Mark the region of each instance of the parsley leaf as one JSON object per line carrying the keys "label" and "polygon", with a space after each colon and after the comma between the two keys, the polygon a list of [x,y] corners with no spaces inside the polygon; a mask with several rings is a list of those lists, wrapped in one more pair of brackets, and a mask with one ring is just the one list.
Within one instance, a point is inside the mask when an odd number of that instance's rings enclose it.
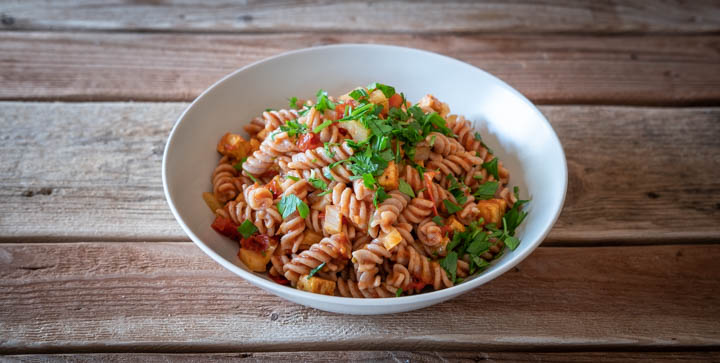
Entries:
{"label": "parsley leaf", "polygon": [[493,175],[496,180],[500,179],[498,175],[498,160],[495,158],[490,161],[482,164],[482,168],[486,169],[491,175]]}
{"label": "parsley leaf", "polygon": [[335,146],[339,146],[341,144],[337,143],[325,142],[324,145],[324,150],[326,155],[330,158],[334,158],[336,153],[334,149],[331,147]]}
{"label": "parsley leaf", "polygon": [[415,198],[415,194],[411,186],[403,179],[399,179],[399,191],[407,195],[412,198]]}
{"label": "parsley leaf", "polygon": [[356,175],[370,174],[374,174],[378,169],[378,165],[373,162],[371,157],[364,154],[355,154],[348,159],[353,163],[349,165],[349,169]]}
{"label": "parsley leaf", "polygon": [[312,132],[314,133],[318,133],[333,123],[333,120],[328,120],[319,125],[314,128],[313,128]]}
{"label": "parsley leaf", "polygon": [[323,268],[326,264],[326,262],[322,262],[321,264],[314,268],[310,271],[307,277],[307,279],[310,279],[312,277]]}
{"label": "parsley leaf", "polygon": [[430,138],[429,143],[429,147],[433,147],[436,140],[436,135],[432,135]]}
{"label": "parsley leaf", "polygon": [[246,218],[243,223],[239,226],[237,228],[238,233],[240,233],[244,238],[248,238],[254,234],[258,231],[257,227],[250,221]]}
{"label": "parsley leaf", "polygon": [[298,100],[297,97],[291,97],[289,100],[289,107],[295,109],[300,108],[300,107],[297,103]]}
{"label": "parsley leaf", "polygon": [[505,215],[503,218],[503,225],[507,228],[509,236],[514,236],[516,228],[520,225],[527,215],[528,213],[521,210],[523,205],[529,201],[527,200],[518,200],[513,206]]}
{"label": "parsley leaf", "polygon": [[436,223],[436,224],[440,226],[444,226],[444,221],[442,217],[438,216],[434,216],[433,218],[432,216],[432,221]]}
{"label": "parsley leaf", "polygon": [[394,87],[378,83],[373,83],[367,86],[368,90],[371,91],[377,89],[381,91],[386,98],[389,98],[396,93]]}
{"label": "parsley leaf", "polygon": [[303,134],[307,132],[307,126],[299,123],[295,120],[288,120],[287,122],[279,127],[280,131],[288,132],[287,133],[289,137],[293,137],[299,134]]}
{"label": "parsley leaf", "polygon": [[379,186],[375,193],[373,197],[373,202],[375,207],[377,208],[379,203],[381,203],[386,200],[389,196],[385,191],[383,187]]}
{"label": "parsley leaf", "polygon": [[456,204],[449,200],[445,199],[443,202],[449,214],[453,214],[458,212],[462,210],[462,208]]}
{"label": "parsley leaf", "polygon": [[477,269],[479,269],[481,271],[485,269],[490,265],[489,262],[488,262],[479,256],[472,256],[472,260]]}
{"label": "parsley leaf", "polygon": [[513,236],[507,236],[504,240],[505,245],[509,248],[509,249],[514,251],[520,243],[520,240],[517,238]]}
{"label": "parsley leaf", "polygon": [[349,96],[352,98],[356,100],[360,100],[361,98],[368,97],[368,93],[362,88],[358,88],[349,93]]}
{"label": "parsley leaf", "polygon": [[237,163],[233,165],[233,168],[238,171],[242,171],[242,167],[243,163],[247,160],[247,157],[244,157]]}
{"label": "parsley leaf", "polygon": [[285,176],[289,179],[293,180],[294,181],[299,181],[299,178],[291,175],[290,175]]}
{"label": "parsley leaf", "polygon": [[457,269],[457,264],[458,256],[456,252],[449,252],[444,258],[439,261],[440,266],[443,267],[450,277],[450,281],[455,281],[456,277]]}
{"label": "parsley leaf", "polygon": [[326,110],[330,110],[335,109],[335,104],[329,100],[327,92],[322,89],[318,91],[316,95],[317,99],[316,103],[314,107],[319,112],[323,112]]}
{"label": "parsley leaf", "polygon": [[475,132],[474,135],[475,140],[480,141],[482,141],[482,137],[480,133],[479,132]]}
{"label": "parsley leaf", "polygon": [[365,187],[370,189],[374,189],[375,182],[376,182],[372,174],[368,173],[362,175],[363,182]]}
{"label": "parsley leaf", "polygon": [[259,182],[252,174],[248,173],[247,172],[247,176],[255,183],[259,183]]}
{"label": "parsley leaf", "polygon": [[445,177],[450,181],[450,185],[448,190],[455,198],[457,202],[461,205],[465,204],[467,198],[463,189],[461,183],[458,183],[457,179],[451,174],[449,174]]}
{"label": "parsley leaf", "polygon": [[403,289],[402,288],[398,288],[397,290],[396,288],[396,297],[400,297],[402,295],[403,291]]}
{"label": "parsley leaf", "polygon": [[293,194],[283,196],[277,206],[278,210],[282,215],[283,219],[288,217],[297,210],[301,218],[306,218],[309,213],[309,208],[306,203],[301,200],[300,198]]}
{"label": "parsley leaf", "polygon": [[328,188],[327,184],[322,180],[321,179],[313,178],[312,177],[308,179],[308,181],[314,188],[322,190],[327,190]]}
{"label": "parsley leaf", "polygon": [[473,194],[474,197],[481,200],[485,200],[493,198],[499,186],[499,182],[495,181],[490,181],[478,186],[478,187]]}

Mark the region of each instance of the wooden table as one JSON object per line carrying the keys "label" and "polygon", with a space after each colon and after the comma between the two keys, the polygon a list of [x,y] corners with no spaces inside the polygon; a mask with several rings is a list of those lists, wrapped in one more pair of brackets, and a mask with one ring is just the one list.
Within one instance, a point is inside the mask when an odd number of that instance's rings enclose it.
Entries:
{"label": "wooden table", "polygon": [[[0,2],[0,307],[0,352],[13,355],[10,359],[139,360],[245,358],[260,360],[552,360],[609,361],[720,360],[720,4],[716,1],[535,1],[342,3],[305,1],[235,5],[222,1],[168,1],[128,2],[22,0]],[[212,261],[190,242],[170,213],[163,196],[160,173],[163,148],[173,122],[191,100],[218,78],[244,65],[292,49],[343,42],[396,44],[434,51],[464,60],[501,77],[540,106],[560,137],[567,153],[570,183],[563,214],[541,247],[514,270],[462,297],[423,310],[388,316],[341,316],[295,305],[255,288]]]}

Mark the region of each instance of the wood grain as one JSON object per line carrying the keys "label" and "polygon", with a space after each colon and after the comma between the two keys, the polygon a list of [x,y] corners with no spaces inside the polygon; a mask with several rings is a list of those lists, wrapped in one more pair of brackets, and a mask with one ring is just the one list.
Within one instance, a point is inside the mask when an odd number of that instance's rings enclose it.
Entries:
{"label": "wood grain", "polygon": [[716,1],[638,1],[618,0],[610,2],[584,1],[489,1],[478,2],[460,1],[436,2],[429,1],[413,2],[396,1],[384,2],[346,1],[340,2],[312,1],[256,2],[235,3],[222,0],[208,1],[92,1],[52,2],[19,0],[4,3],[0,10],[2,17],[0,29],[21,29],[151,31],[253,32],[308,31],[374,32],[379,31],[408,32],[580,32],[591,33],[666,32],[687,33],[720,31],[720,11]]}
{"label": "wood grain", "polygon": [[0,100],[127,101],[189,101],[221,77],[247,64],[290,50],[319,45],[343,43],[375,43],[392,44],[429,50],[460,59],[495,74],[536,102],[546,104],[713,105],[720,104],[720,36],[551,36],[473,35],[353,34],[317,33],[222,35],[154,34],[108,34],[84,33],[4,32],[0,44]]}
{"label": "wood grain", "polygon": [[717,261],[720,245],[565,248],[540,248],[513,270],[466,295],[420,311],[383,316],[350,316],[328,313],[292,304],[252,286],[213,262],[191,243],[110,243],[0,244],[0,291],[0,353],[133,352],[199,352],[331,350],[538,350],[587,350],[719,349],[720,345],[720,268]]}
{"label": "wood grain", "polygon": [[[8,103],[0,103],[1,154],[0,163],[0,241],[145,240],[188,240],[167,207],[162,190],[160,171],[163,150],[171,125],[187,104],[169,103]],[[552,244],[715,242],[720,238],[720,159],[714,156],[720,154],[720,108],[679,109],[571,106],[546,106],[541,109],[550,120],[564,146],[569,165],[569,187],[563,213],[545,243]]]}
{"label": "wood grain", "polygon": [[[89,103],[79,104],[17,103],[1,103],[0,128],[7,131],[1,136],[0,186],[0,241],[97,240],[188,240],[171,215],[164,198],[160,176],[163,149],[172,124],[186,104],[160,103]],[[567,154],[570,184],[563,212],[546,243],[598,243],[602,242],[667,243],[710,241],[720,239],[720,159],[712,157],[720,152],[720,109],[675,109],[572,106],[547,106],[542,109],[558,133]]]}
{"label": "wood grain", "polygon": [[84,354],[59,354],[55,355],[43,354],[15,355],[3,356],[3,360],[10,362],[46,362],[50,361],[75,362],[186,362],[205,362],[209,361],[230,362],[276,362],[280,361],[299,362],[383,362],[465,362],[585,362],[595,363],[600,361],[624,363],[635,362],[707,362],[720,358],[720,353],[716,352],[564,352],[560,353],[544,352],[454,352],[437,351],[429,352],[385,351],[316,351],[314,352],[256,352],[234,353],[196,353],[174,354],[150,353],[106,353]]}

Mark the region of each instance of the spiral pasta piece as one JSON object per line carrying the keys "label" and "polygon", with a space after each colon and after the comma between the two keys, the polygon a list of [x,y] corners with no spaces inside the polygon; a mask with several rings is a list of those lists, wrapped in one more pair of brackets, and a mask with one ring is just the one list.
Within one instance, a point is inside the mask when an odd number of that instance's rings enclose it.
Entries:
{"label": "spiral pasta piece", "polygon": [[441,172],[436,176],[445,179],[445,176],[452,174],[456,176],[461,176],[471,171],[475,165],[482,164],[482,160],[468,152],[462,151],[446,156],[444,156],[438,153],[430,153],[430,159],[426,164],[427,169],[438,170]]}
{"label": "spiral pasta piece", "polygon": [[296,284],[300,276],[309,274],[311,270],[325,263],[322,271],[337,272],[344,268],[350,257],[351,249],[351,244],[344,234],[340,233],[332,236],[324,238],[319,242],[299,254],[283,266],[284,270],[284,276],[294,284]]}
{"label": "spiral pasta piece", "polygon": [[402,192],[396,190],[387,194],[390,196],[377,207],[370,222],[369,234],[374,237],[377,237],[379,228],[381,229],[386,233],[390,233],[392,225],[397,221],[398,217],[404,210],[407,205],[410,198]]}
{"label": "spiral pasta piece", "polygon": [[408,204],[405,209],[402,213],[405,221],[412,223],[419,223],[423,219],[428,216],[433,212],[433,201],[420,197],[416,197],[411,200]]}
{"label": "spiral pasta piece", "polygon": [[[306,227],[306,221],[299,214],[297,210],[285,218],[280,226],[280,232],[283,233],[280,242],[280,248],[284,251],[290,251],[293,253],[297,253],[303,241],[303,233]],[[309,184],[307,180],[298,178],[297,181],[286,177],[280,186],[283,191],[282,197],[286,197],[290,195],[295,195],[301,200],[305,200],[307,196],[307,191]],[[297,178],[297,173],[293,176]]]}
{"label": "spiral pasta piece", "polygon": [[394,293],[389,292],[387,288],[382,287],[378,287],[366,289],[360,289],[357,282],[348,279],[338,278],[336,284],[336,290],[339,296],[353,298],[382,298],[395,297]]}
{"label": "spiral pasta piece", "polygon": [[464,147],[456,140],[448,137],[438,132],[431,132],[425,139],[428,143],[433,145],[432,150],[436,153],[446,156],[458,153],[458,152],[465,151]]}
{"label": "spiral pasta piece", "polygon": [[358,285],[359,289],[366,289],[380,286],[381,280],[377,274],[379,271],[378,265],[382,263],[385,258],[390,258],[393,254],[387,250],[381,241],[381,238],[375,238],[361,249],[352,252],[353,261],[357,271]]}
{"label": "spiral pasta piece", "polygon": [[266,186],[261,186],[257,183],[255,183],[251,185],[245,185],[243,188],[243,195],[245,200],[249,206],[253,209],[258,210],[262,210],[271,207],[273,204],[273,194]]}
{"label": "spiral pasta piece", "polygon": [[280,132],[267,137],[260,145],[259,150],[256,150],[243,164],[243,170],[253,175],[259,175],[264,173],[270,169],[275,163],[275,159],[286,154],[298,150],[294,142],[290,140],[288,134],[285,132]]}
{"label": "spiral pasta piece", "polygon": [[339,145],[334,145],[327,148],[323,146],[292,155],[292,160],[287,166],[293,169],[308,169],[321,168],[337,161],[345,160],[354,154],[354,150],[345,142]]}
{"label": "spiral pasta piece", "polygon": [[420,241],[426,246],[435,248],[442,244],[445,239],[441,228],[432,220],[432,219],[428,218],[419,223],[418,228],[418,236]]}
{"label": "spiral pasta piece", "polygon": [[251,221],[258,229],[261,234],[266,234],[269,236],[274,236],[282,219],[280,214],[274,206],[261,210],[256,210],[252,208],[246,203],[242,201],[231,201],[226,204],[224,208],[216,210],[216,214],[223,217],[231,219],[235,224],[240,225],[246,220]]}
{"label": "spiral pasta piece", "polygon": [[223,203],[236,197],[241,187],[237,182],[236,177],[238,173],[231,163],[231,160],[229,156],[223,156],[214,170],[212,175],[213,193],[219,202]]}
{"label": "spiral pasta piece", "polygon": [[341,214],[357,227],[364,230],[367,229],[369,218],[372,211],[372,207],[371,203],[362,200],[358,200],[352,189],[343,184],[339,183],[332,188],[332,204],[338,206]]}

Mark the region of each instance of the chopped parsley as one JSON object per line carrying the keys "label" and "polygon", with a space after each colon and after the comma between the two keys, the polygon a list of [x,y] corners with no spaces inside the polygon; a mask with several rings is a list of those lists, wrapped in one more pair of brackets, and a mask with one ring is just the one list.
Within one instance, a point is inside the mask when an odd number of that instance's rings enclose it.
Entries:
{"label": "chopped parsley", "polygon": [[290,175],[285,176],[289,179],[293,180],[294,181],[299,181],[299,178],[291,175]]}
{"label": "chopped parsley", "polygon": [[233,165],[233,168],[238,171],[242,171],[242,167],[243,163],[247,160],[247,157],[244,157],[237,163]]}
{"label": "chopped parsley", "polygon": [[306,218],[309,213],[309,208],[307,204],[294,194],[283,196],[277,206],[278,210],[281,214],[284,219],[288,217],[297,210],[301,218]]}
{"label": "chopped parsley", "polygon": [[349,96],[354,99],[356,100],[360,100],[363,98],[368,97],[368,93],[362,88],[358,88],[349,93]]}
{"label": "chopped parsley", "polygon": [[377,208],[379,204],[385,201],[389,196],[385,191],[383,187],[379,186],[376,191],[376,192],[373,197],[373,202],[375,207]]}
{"label": "chopped parsley", "polygon": [[444,219],[442,217],[438,216],[433,216],[431,220],[435,223],[440,226],[444,226]]}
{"label": "chopped parsley", "polygon": [[368,173],[362,175],[363,182],[365,187],[373,190],[376,182],[372,174]]}
{"label": "chopped parsley", "polygon": [[455,198],[460,205],[464,205],[467,200],[467,198],[463,189],[464,184],[457,181],[457,180],[452,174],[448,174],[446,177],[450,182],[448,190]]}
{"label": "chopped parsley", "polygon": [[485,200],[490,199],[494,197],[499,186],[499,182],[495,181],[489,181],[485,183],[480,185],[479,185],[477,189],[473,192],[473,196],[477,199],[481,200]]}
{"label": "chopped parsley", "polygon": [[335,121],[332,120],[328,120],[319,125],[314,128],[313,128],[312,132],[314,133],[318,133],[330,125]]}
{"label": "chopped parsley", "polygon": [[396,288],[396,297],[400,297],[402,295],[403,291],[403,289],[402,288],[398,288],[397,290]]}
{"label": "chopped parsley", "polygon": [[298,123],[297,120],[289,120],[284,124],[279,126],[279,130],[287,133],[289,137],[293,137],[302,134],[307,133],[307,126],[303,124]]}
{"label": "chopped parsley", "polygon": [[462,208],[455,203],[449,200],[445,199],[444,201],[443,199],[443,204],[444,204],[449,214],[454,214],[462,210]]}
{"label": "chopped parsley", "polygon": [[248,173],[247,172],[247,176],[255,183],[259,183],[259,182],[252,174]]}
{"label": "chopped parsley", "polygon": [[412,198],[415,198],[415,194],[411,186],[403,179],[399,179],[399,191],[403,193]]}
{"label": "chopped parsley", "polygon": [[458,254],[455,252],[449,252],[444,258],[439,261],[440,266],[444,268],[447,273],[448,273],[450,281],[455,281],[457,272],[457,266]]}
{"label": "chopped parsley", "polygon": [[297,109],[302,108],[298,105],[298,101],[297,97],[291,97],[289,100],[289,107],[295,109]]}
{"label": "chopped parsley", "polygon": [[310,271],[307,277],[309,279],[312,277],[323,268],[326,264],[326,262],[322,262],[321,264],[314,268]]}
{"label": "chopped parsley", "polygon": [[247,219],[245,219],[241,225],[237,227],[237,231],[244,237],[242,238],[248,238],[254,234],[258,231],[258,229],[252,222]]}
{"label": "chopped parsley", "polygon": [[368,85],[367,89],[371,92],[376,89],[381,91],[386,98],[390,98],[392,96],[396,93],[394,87],[378,83],[373,83],[369,85]]}
{"label": "chopped parsley", "polygon": [[332,110],[336,108],[335,104],[331,101],[329,100],[327,92],[322,89],[318,91],[316,95],[317,99],[316,103],[314,107],[319,112],[323,112],[326,110]]}
{"label": "chopped parsley", "polygon": [[486,169],[496,180],[500,180],[498,173],[498,160],[494,157],[491,161],[483,163],[482,168]]}

